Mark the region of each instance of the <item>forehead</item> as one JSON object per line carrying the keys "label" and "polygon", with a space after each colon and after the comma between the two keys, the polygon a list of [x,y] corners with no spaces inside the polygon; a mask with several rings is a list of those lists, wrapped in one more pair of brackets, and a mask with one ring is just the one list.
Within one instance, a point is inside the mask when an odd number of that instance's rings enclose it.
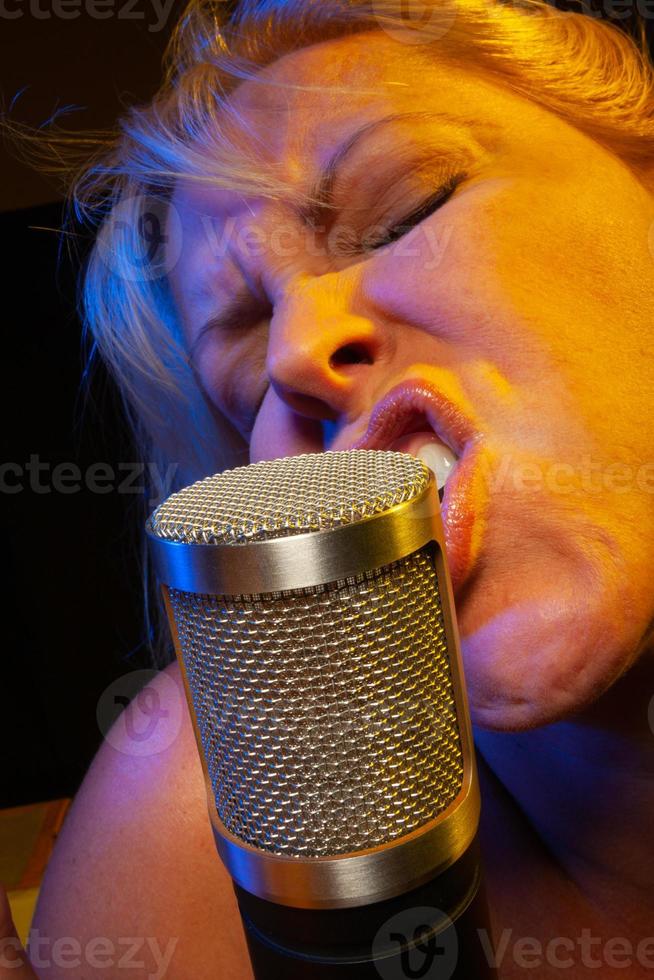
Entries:
{"label": "forehead", "polygon": [[[415,64],[419,57],[405,45],[400,44],[380,30],[327,41],[287,54],[261,71],[257,77],[242,83],[230,98],[231,107],[260,133],[265,133],[267,148],[276,159],[288,153],[310,152],[323,143],[325,126],[335,132],[353,118],[377,108],[407,104],[416,93]],[[424,57],[421,61],[423,72],[426,67]]]}
{"label": "forehead", "polygon": [[[362,126],[391,114],[414,113],[418,110],[443,114],[443,124],[456,127],[457,119],[478,113],[485,94],[485,113],[490,119],[494,85],[484,83],[462,67],[453,67],[422,47],[404,44],[380,30],[329,40],[286,54],[237,87],[216,119],[216,127],[228,137],[231,159],[235,145],[243,163],[240,173],[260,173],[262,188],[268,183],[271,198],[277,196],[276,191],[306,193],[337,147]],[[175,190],[175,203],[183,207],[207,203],[207,188],[182,180]],[[210,190],[213,204],[229,213],[231,202],[229,192]],[[379,141],[390,138],[388,133],[379,132]],[[498,88],[494,95],[501,100],[504,94]],[[244,185],[240,198],[249,191]]]}

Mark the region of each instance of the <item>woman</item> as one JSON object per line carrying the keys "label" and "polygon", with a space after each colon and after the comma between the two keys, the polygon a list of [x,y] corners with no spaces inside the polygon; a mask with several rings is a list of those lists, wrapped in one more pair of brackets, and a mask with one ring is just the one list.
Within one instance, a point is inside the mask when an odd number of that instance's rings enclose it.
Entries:
{"label": "woman", "polygon": [[[483,791],[482,836],[501,977],[600,976],[648,977],[654,968],[654,869],[649,819],[654,795],[654,736],[647,718],[653,684],[654,436],[650,404],[654,365],[648,334],[654,315],[654,73],[642,47],[598,19],[550,10],[534,0],[513,5],[476,0],[412,3],[270,2],[241,4],[229,21],[218,6],[191,5],[172,41],[165,84],[151,106],[130,113],[117,140],[76,186],[79,203],[104,219],[85,279],[86,314],[101,351],[121,382],[149,449],[178,464],[179,483],[248,460],[354,446],[389,391],[409,403],[419,390],[434,408],[401,447],[428,458],[446,482],[443,509]],[[171,664],[152,685],[163,711],[146,756],[131,754],[128,736],[106,740],[79,793],[49,868],[33,925],[42,937],[55,938],[77,937],[66,965],[41,966],[44,977],[119,976],[120,937],[141,937],[125,965],[138,976],[247,978],[251,974],[229,881],[215,854],[189,716],[174,727],[182,695],[177,667]]]}

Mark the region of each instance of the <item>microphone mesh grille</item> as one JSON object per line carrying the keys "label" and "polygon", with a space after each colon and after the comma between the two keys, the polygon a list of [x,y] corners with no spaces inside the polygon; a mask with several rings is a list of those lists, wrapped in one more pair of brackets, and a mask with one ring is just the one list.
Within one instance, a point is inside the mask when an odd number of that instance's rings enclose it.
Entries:
{"label": "microphone mesh grille", "polygon": [[287,855],[324,857],[374,847],[410,833],[438,815],[454,800],[462,786],[464,767],[437,577],[429,547],[382,568],[323,586],[268,595],[227,597],[191,594],[170,589],[170,598],[204,754],[220,820],[233,835],[256,847]]}
{"label": "microphone mesh grille", "polygon": [[426,487],[429,479],[429,470],[422,461],[404,453],[373,450],[360,450],[309,454],[257,463],[222,472],[198,482],[171,496],[155,510],[149,526],[155,535],[166,540],[202,544],[239,544],[325,529],[358,522],[418,496]]}

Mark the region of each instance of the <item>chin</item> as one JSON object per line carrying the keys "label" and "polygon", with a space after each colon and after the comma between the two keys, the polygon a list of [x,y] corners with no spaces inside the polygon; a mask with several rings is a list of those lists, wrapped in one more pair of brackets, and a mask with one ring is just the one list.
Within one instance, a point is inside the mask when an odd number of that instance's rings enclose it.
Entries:
{"label": "chin", "polygon": [[497,528],[478,557],[475,570],[457,606],[463,660],[473,724],[481,728],[504,731],[518,731],[550,724],[581,712],[605,693],[635,658],[641,633],[639,617],[629,614],[633,606],[625,589],[627,579],[623,563],[607,553],[605,532],[588,527],[558,531],[532,519],[521,523],[513,515],[510,534],[504,544]]}

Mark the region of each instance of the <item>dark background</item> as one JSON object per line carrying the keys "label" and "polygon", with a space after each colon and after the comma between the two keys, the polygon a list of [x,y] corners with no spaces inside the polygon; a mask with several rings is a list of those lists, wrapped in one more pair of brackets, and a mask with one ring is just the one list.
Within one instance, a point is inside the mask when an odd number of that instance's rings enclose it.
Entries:
{"label": "dark background", "polygon": [[[82,384],[83,360],[80,323],[76,313],[76,269],[56,231],[62,224],[61,188],[16,158],[5,142],[1,148],[0,233],[2,244],[2,420],[0,464],[9,462],[23,468],[22,479],[13,468],[0,488],[3,535],[2,641],[0,659],[0,751],[1,755],[0,808],[73,794],[102,738],[96,717],[97,702],[111,680],[150,664],[141,611],[139,528],[147,498],[143,493],[119,493],[117,488],[127,475],[118,469],[136,460],[115,388],[100,368],[87,386]],[[61,120],[61,124],[80,131],[110,127],[125,106],[149,99],[158,86],[162,52],[180,5],[160,32],[148,29],[157,19],[145,0],[132,9],[132,18],[93,19],[80,2],[80,17],[66,21],[54,16],[51,0],[7,1],[3,9],[23,11],[21,18],[0,18],[0,104],[6,113],[15,94],[29,86],[14,102],[9,116],[26,125],[39,126],[58,108],[71,104],[82,107]],[[62,493],[51,488],[53,467],[63,463],[77,464],[83,477],[78,492]],[[89,465],[106,462],[117,474],[109,493],[91,493],[84,481]],[[47,467],[31,474],[24,467],[31,459]],[[117,0],[114,10],[119,11],[126,0]]]}
{"label": "dark background", "polygon": [[[0,234],[3,247],[2,280],[2,438],[0,461],[24,468],[17,493],[0,488],[6,577],[2,597],[0,749],[1,754],[0,807],[74,794],[102,737],[95,714],[99,698],[113,679],[150,664],[141,613],[141,590],[138,554],[139,525],[146,506],[144,494],[119,492],[93,493],[84,486],[76,493],[47,492],[55,465],[74,462],[84,475],[94,463],[105,462],[115,470],[135,460],[116,390],[100,370],[85,389],[82,383],[81,327],[75,310],[75,270],[55,231],[61,224],[60,189],[5,150],[0,157]],[[83,108],[61,120],[68,128],[84,130],[110,127],[123,108],[150,98],[159,83],[161,55],[182,1],[176,0],[164,24],[148,0],[138,0],[126,15],[126,0],[116,0],[109,19],[91,17],[84,0],[80,0],[78,18],[55,17],[53,0],[5,0],[1,10],[21,14],[11,19],[0,13],[0,107],[6,113],[15,95],[28,86],[11,106],[11,117],[32,127],[44,123],[56,109],[72,104]],[[31,459],[47,466],[38,473],[24,470]],[[5,475],[5,484],[19,483],[14,470]]]}

